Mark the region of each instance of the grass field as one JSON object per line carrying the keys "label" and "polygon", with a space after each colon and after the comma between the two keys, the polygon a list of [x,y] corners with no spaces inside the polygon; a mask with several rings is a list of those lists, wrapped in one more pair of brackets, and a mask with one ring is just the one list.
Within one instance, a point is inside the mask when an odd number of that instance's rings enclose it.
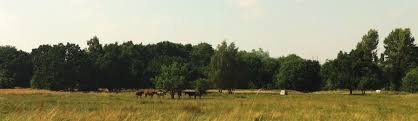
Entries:
{"label": "grass field", "polygon": [[14,89],[10,90],[0,90],[0,120],[10,121],[23,120],[48,121],[68,121],[72,120],[89,121],[119,121],[164,120],[185,121],[189,120],[206,121],[236,121],[291,120],[341,120],[348,121],[352,120],[377,121],[382,121],[386,120],[393,121],[409,121],[418,120],[418,95],[414,94],[370,94],[366,96],[346,95],[345,92],[327,92],[305,93],[290,92],[290,95],[284,96],[279,95],[274,91],[270,91],[273,93],[250,93],[252,92],[229,95],[216,93],[210,94],[202,99],[191,99],[187,98],[172,100],[167,96],[164,98],[138,98],[134,96],[134,92],[112,93],[51,92],[49,91],[24,89]]}

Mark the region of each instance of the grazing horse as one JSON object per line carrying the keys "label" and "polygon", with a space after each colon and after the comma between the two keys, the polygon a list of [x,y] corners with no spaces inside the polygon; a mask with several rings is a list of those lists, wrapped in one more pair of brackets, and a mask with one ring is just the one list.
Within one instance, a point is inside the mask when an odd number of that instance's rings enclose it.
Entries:
{"label": "grazing horse", "polygon": [[196,100],[197,95],[200,99],[204,93],[203,91],[189,90],[185,90],[184,93],[190,96],[189,97],[190,99],[193,95]]}
{"label": "grazing horse", "polygon": [[138,97],[142,97],[142,96],[144,93],[144,91],[142,90],[140,90],[136,92],[136,96]]}
{"label": "grazing horse", "polygon": [[183,90],[179,89],[177,90],[176,91],[178,95],[179,100],[180,99],[182,95]]}
{"label": "grazing horse", "polygon": [[158,91],[159,90],[151,89],[142,89],[137,92],[136,93],[137,96],[142,97],[142,95],[145,95],[145,97],[149,96],[154,97],[152,96],[157,95]]}
{"label": "grazing horse", "polygon": [[155,94],[160,97],[161,97],[165,96],[167,91],[161,90],[160,90]]}
{"label": "grazing horse", "polygon": [[143,93],[145,93],[145,97],[150,96],[152,97],[157,94],[158,91],[153,89],[151,90],[147,90]]}

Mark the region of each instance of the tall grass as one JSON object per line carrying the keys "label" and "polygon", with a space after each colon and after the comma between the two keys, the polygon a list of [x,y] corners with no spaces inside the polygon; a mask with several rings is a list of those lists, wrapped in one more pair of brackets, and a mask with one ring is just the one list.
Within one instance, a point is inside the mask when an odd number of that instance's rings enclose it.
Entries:
{"label": "tall grass", "polygon": [[19,120],[48,121],[112,121],[119,120],[123,121],[146,120],[162,120],[185,121],[189,120],[210,121],[235,121],[294,120],[342,120],[349,121],[353,120],[376,121],[388,120],[390,121],[409,120],[413,121],[418,119],[418,95],[410,94],[397,95],[391,94],[376,94],[364,96],[352,96],[343,94],[329,93],[324,92],[312,94],[305,94],[301,93],[285,96],[280,96],[276,94],[236,94],[232,95],[220,94],[211,94],[201,99],[191,99],[187,98],[171,100],[169,97],[161,98],[139,98],[135,97],[133,92],[115,93],[56,93],[52,92],[44,93],[0,93],[0,120],[11,121]]}

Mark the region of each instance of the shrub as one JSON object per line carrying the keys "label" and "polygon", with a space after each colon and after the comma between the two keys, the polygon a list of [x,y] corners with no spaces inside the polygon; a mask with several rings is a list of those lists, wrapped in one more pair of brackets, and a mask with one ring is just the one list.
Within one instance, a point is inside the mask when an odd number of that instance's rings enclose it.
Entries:
{"label": "shrub", "polygon": [[206,79],[201,78],[201,79],[196,80],[193,84],[194,89],[198,91],[205,92],[210,88],[210,82]]}
{"label": "shrub", "polygon": [[5,88],[13,88],[15,85],[13,78],[1,77],[0,75],[0,89]]}
{"label": "shrub", "polygon": [[318,61],[306,60],[303,59],[295,55],[291,55],[291,56],[286,57],[284,62],[282,62],[282,64],[276,79],[276,83],[279,88],[282,89],[288,89],[306,92],[309,92],[319,90],[321,86],[320,71],[320,65]]}
{"label": "shrub", "polygon": [[409,71],[403,79],[402,82],[402,89],[409,92],[417,92],[418,90],[418,67],[416,68],[415,68]]}
{"label": "shrub", "polygon": [[37,80],[31,80],[31,88],[38,89],[51,89],[52,87],[52,81]]}

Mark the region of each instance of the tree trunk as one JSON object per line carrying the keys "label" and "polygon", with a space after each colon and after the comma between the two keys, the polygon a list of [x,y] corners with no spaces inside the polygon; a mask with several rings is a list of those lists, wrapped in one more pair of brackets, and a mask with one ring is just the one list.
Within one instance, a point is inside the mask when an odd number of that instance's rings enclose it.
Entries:
{"label": "tree trunk", "polygon": [[174,99],[175,97],[175,92],[173,91],[170,92],[171,99]]}
{"label": "tree trunk", "polygon": [[348,94],[352,95],[352,91],[353,91],[350,87],[349,91],[350,89],[350,93]]}

